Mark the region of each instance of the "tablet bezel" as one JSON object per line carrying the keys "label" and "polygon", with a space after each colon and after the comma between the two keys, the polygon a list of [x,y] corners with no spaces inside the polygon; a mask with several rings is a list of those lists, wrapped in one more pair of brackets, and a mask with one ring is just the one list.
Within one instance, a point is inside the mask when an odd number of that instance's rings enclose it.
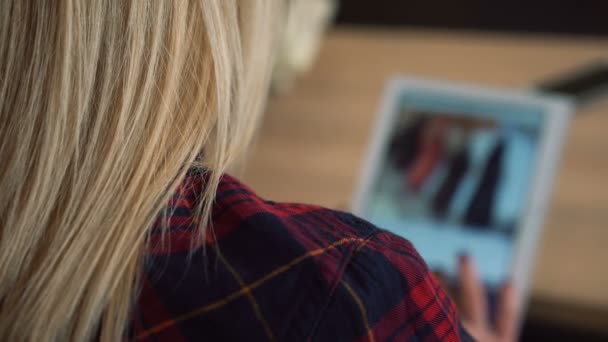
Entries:
{"label": "tablet bezel", "polygon": [[533,106],[545,110],[545,117],[539,145],[538,158],[534,166],[530,190],[525,211],[513,246],[513,260],[510,273],[512,283],[516,289],[519,312],[525,312],[529,297],[530,278],[533,271],[538,243],[549,202],[555,173],[559,162],[571,114],[574,110],[574,102],[566,97],[536,93],[524,90],[502,89],[469,84],[442,81],[411,77],[395,77],[389,81],[385,90],[375,126],[372,133],[351,207],[353,213],[364,217],[366,204],[380,168],[383,152],[390,136],[392,124],[399,116],[402,95],[410,91],[431,91],[436,94],[440,93],[450,96],[458,96],[485,101],[511,102],[515,105]]}

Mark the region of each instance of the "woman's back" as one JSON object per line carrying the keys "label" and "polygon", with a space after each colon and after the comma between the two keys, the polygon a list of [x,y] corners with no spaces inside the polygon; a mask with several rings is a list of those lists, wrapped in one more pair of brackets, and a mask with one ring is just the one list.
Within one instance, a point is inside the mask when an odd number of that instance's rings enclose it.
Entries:
{"label": "woman's back", "polygon": [[[145,270],[144,286],[138,302],[133,320],[133,335],[139,340],[196,341],[205,339],[221,341],[297,341],[310,340],[333,341],[436,340],[461,340],[461,329],[453,306],[429,272],[424,262],[410,243],[349,214],[312,206],[264,201],[234,178],[225,175],[221,180],[212,214],[212,224],[204,241],[198,240],[191,214],[204,185],[201,177],[192,170],[179,188],[166,211],[170,212],[169,229],[165,236],[152,235]],[[159,223],[167,215],[160,214]]]}
{"label": "woman's back", "polygon": [[201,340],[459,340],[464,336],[452,305],[410,243],[347,214],[311,206],[275,203],[262,200],[235,179],[223,175],[247,149],[264,104],[271,71],[274,42],[282,6],[281,0],[202,0],[164,1],[6,0],[0,2],[0,260],[0,341],[119,341],[128,336],[140,340],[160,341]]}

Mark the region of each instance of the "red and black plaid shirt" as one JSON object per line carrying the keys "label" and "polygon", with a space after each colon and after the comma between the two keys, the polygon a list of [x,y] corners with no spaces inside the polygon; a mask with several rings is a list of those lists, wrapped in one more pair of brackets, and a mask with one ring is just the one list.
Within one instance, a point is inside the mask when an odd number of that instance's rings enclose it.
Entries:
{"label": "red and black plaid shirt", "polygon": [[206,248],[197,243],[196,232],[191,218],[203,185],[201,177],[192,171],[177,191],[168,209],[169,229],[165,236],[153,235],[145,266],[143,286],[133,315],[132,336],[139,341],[443,341],[457,341],[470,339],[459,323],[454,306],[430,273],[425,263],[409,242],[350,214],[307,205],[277,203],[264,200],[234,178],[225,175],[220,184],[212,214],[212,230],[204,243]]}

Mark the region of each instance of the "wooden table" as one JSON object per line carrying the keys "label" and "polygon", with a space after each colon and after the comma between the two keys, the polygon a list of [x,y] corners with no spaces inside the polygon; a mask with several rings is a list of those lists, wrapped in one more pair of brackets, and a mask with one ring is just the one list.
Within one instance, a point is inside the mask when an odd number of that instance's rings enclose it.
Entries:
{"label": "wooden table", "polygon": [[[601,56],[608,57],[608,40],[536,36],[519,36],[473,33],[455,33],[408,30],[395,31],[340,29],[329,33],[319,58],[312,71],[299,80],[293,92],[271,99],[256,146],[249,157],[243,179],[263,196],[274,200],[313,203],[335,208],[344,208],[348,206],[383,90],[388,77],[398,74],[411,74],[457,81],[475,82],[495,86],[522,87]],[[535,272],[531,311],[548,319],[566,321],[608,330],[608,102],[602,102],[586,109],[573,121],[556,185]]]}

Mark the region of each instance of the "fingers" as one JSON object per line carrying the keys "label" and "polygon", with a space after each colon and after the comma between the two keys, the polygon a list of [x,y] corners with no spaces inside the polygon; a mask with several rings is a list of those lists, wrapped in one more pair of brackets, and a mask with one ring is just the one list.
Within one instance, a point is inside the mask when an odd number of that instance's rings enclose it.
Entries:
{"label": "fingers", "polygon": [[476,270],[471,260],[468,256],[463,255],[459,257],[459,269],[461,293],[461,298],[462,313],[464,318],[476,324],[487,324],[488,318],[488,306],[486,294],[484,287],[479,278]]}
{"label": "fingers", "polygon": [[497,315],[496,318],[496,329],[498,336],[500,336],[502,341],[515,341],[517,334],[518,315],[517,302],[514,287],[510,284],[506,284],[501,290]]}

